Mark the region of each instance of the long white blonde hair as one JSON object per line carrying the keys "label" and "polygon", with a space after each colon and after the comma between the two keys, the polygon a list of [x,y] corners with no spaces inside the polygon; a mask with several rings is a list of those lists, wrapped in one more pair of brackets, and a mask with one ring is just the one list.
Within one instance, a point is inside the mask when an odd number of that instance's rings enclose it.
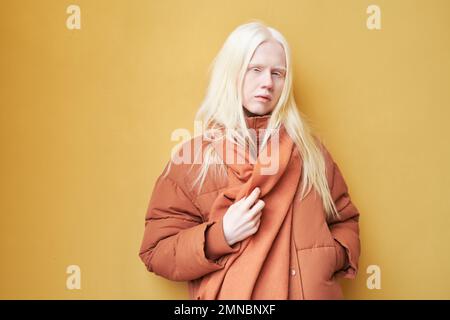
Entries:
{"label": "long white blonde hair", "polygon": [[[280,97],[271,114],[267,127],[266,134],[262,140],[262,147],[266,144],[272,130],[278,128],[283,124],[288,134],[295,144],[301,156],[303,164],[302,171],[302,187],[300,196],[301,200],[314,188],[321,197],[327,218],[339,216],[328,186],[325,169],[325,161],[315,136],[313,135],[305,117],[297,108],[293,93],[292,80],[292,63],[289,45],[283,35],[275,29],[267,26],[262,21],[253,21],[239,26],[229,35],[218,54],[212,62],[210,70],[210,81],[207,89],[207,93],[196,115],[195,120],[202,124],[202,130],[213,130],[219,128],[226,128],[228,134],[242,147],[249,147],[251,151],[256,149],[246,124],[243,106],[242,84],[249,63],[257,47],[263,42],[274,39],[283,46],[285,54],[287,72],[283,89]],[[209,144],[202,152],[203,159],[200,165],[197,176],[193,183],[192,188],[198,183],[198,193],[201,190],[211,164],[223,164],[215,167],[215,174],[227,175],[227,171],[223,162],[213,146]],[[166,173],[170,172],[170,165]]]}

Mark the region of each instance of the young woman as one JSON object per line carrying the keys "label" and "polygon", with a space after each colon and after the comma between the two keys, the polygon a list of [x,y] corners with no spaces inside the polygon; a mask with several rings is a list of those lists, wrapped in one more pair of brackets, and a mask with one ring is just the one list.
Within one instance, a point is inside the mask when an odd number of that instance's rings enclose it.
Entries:
{"label": "young woman", "polygon": [[259,22],[251,22],[238,27],[230,34],[214,62],[207,94],[195,118],[203,123],[203,134],[183,144],[156,181],[145,219],[145,231],[139,255],[149,271],[175,281],[188,281],[190,299],[343,299],[337,277],[354,278],[357,272],[360,252],[359,227],[359,212],[350,199],[347,186],[337,165],[323,144],[313,135],[295,103],[292,86],[292,67],[289,47],[285,39],[278,31]]}

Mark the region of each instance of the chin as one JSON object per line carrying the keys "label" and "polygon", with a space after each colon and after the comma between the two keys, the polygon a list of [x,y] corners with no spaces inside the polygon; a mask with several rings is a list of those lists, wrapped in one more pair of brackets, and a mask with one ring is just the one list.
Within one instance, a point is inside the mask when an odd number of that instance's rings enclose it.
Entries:
{"label": "chin", "polygon": [[265,107],[261,106],[252,106],[243,108],[249,113],[253,115],[257,115],[259,116],[269,114],[272,110],[272,108]]}

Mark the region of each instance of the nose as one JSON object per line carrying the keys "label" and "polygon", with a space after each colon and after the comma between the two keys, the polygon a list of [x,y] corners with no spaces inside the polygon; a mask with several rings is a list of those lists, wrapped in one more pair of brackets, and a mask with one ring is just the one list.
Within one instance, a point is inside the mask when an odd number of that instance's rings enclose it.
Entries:
{"label": "nose", "polygon": [[272,77],[271,72],[269,69],[268,71],[264,72],[262,76],[261,83],[262,88],[268,89],[268,90],[272,89],[273,85],[273,81]]}

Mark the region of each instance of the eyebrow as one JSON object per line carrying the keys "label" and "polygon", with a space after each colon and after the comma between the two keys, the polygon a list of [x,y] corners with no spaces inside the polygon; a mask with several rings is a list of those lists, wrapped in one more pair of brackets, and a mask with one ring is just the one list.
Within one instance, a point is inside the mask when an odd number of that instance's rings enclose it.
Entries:
{"label": "eyebrow", "polygon": [[[265,67],[264,65],[260,64],[249,64],[248,66],[249,68],[258,67]],[[275,69],[273,70],[279,71],[286,72],[286,68],[282,67],[276,67],[272,69]]]}

